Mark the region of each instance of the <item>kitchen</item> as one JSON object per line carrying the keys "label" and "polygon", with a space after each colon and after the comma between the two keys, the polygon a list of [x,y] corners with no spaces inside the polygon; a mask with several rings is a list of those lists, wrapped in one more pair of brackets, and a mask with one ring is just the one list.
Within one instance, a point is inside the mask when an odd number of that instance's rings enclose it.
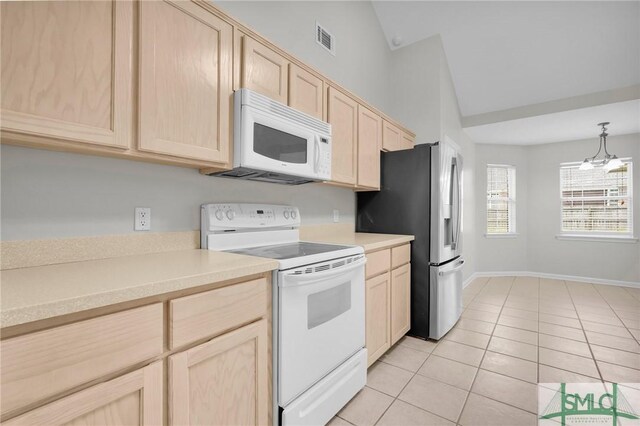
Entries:
{"label": "kitchen", "polygon": [[[419,241],[433,243],[429,237],[415,232],[376,229],[362,220],[369,197],[385,194],[385,175],[393,160],[426,151],[433,161],[435,150],[423,142],[455,147],[461,155],[449,157],[448,183],[454,183],[447,206],[461,198],[460,209],[444,207],[441,236],[465,250],[446,258],[459,262],[457,286],[468,285],[448,309],[441,337],[452,327],[473,296],[499,299],[506,288],[529,287],[526,277],[486,279],[508,273],[481,268],[475,209],[483,203],[478,158],[484,151],[465,132],[441,41],[437,37],[391,51],[371,3],[298,4],[106,2],[85,8],[60,3],[46,10],[3,3],[2,290],[3,355],[21,350],[30,364],[20,364],[21,357],[2,357],[18,364],[3,369],[2,421],[11,424],[63,422],[111,411],[134,417],[143,424],[321,424],[330,420],[363,424],[387,421],[400,411],[412,412],[418,424],[455,422],[471,424],[464,408],[474,408],[472,395],[483,395],[515,419],[531,420],[532,407],[462,385],[441,377],[426,383],[418,373],[428,357],[475,373],[481,361],[460,361],[445,355],[446,345],[405,336],[431,337],[427,332],[410,331],[409,302],[418,302],[414,278],[427,273],[417,265],[415,248]],[[359,317],[332,329],[330,317],[318,318],[317,330],[346,337],[345,355],[324,365],[319,352],[327,346],[313,339],[302,345],[314,362],[287,362],[297,373],[287,375],[277,360],[304,348],[280,348],[306,338],[305,334],[278,340],[286,288],[278,286],[283,272],[311,264],[323,265],[336,258],[321,247],[304,247],[303,241],[349,247],[332,247],[361,271],[350,291],[351,305],[342,312]],[[302,111],[296,126],[276,129],[291,134],[306,126],[326,136],[330,124],[331,161],[322,160],[322,141],[305,143],[308,169],[289,174],[260,163],[268,182],[207,175],[237,171],[247,164],[235,144],[240,107],[257,108],[267,104],[287,115]],[[440,409],[377,381],[389,372],[447,397]],[[321,163],[330,166],[330,182],[283,185],[271,182],[318,172]],[[273,245],[298,245],[302,251],[290,259],[274,251],[253,257],[232,253]],[[132,384],[107,407],[98,397],[125,380]],[[219,383],[242,392],[201,397],[195,394]],[[301,379],[304,372],[311,375],[287,397],[278,383]],[[335,379],[354,378],[333,393],[319,388]],[[333,43],[324,47],[312,37],[318,26]],[[639,155],[631,139],[618,154],[630,157]],[[75,61],[95,68],[73,74],[67,66]],[[58,23],[66,21],[85,22],[71,33]],[[37,56],[20,54],[38,49],[49,60],[41,65]],[[405,82],[387,90],[392,75],[402,75]],[[273,116],[257,114],[255,125],[267,124]],[[26,102],[24,81],[37,83]],[[48,348],[54,341],[61,355],[50,359]],[[293,166],[297,153],[279,151]],[[418,59],[433,65],[411,72]],[[628,244],[631,259],[638,256],[637,244]],[[246,101],[238,100],[243,88],[252,90]],[[358,347],[367,349],[365,360],[355,357]],[[269,137],[263,134],[266,149],[275,149]],[[639,281],[628,274],[611,280]],[[464,313],[458,328],[469,330]],[[354,366],[352,377],[339,369]],[[91,56],[86,46],[101,46]],[[135,423],[129,416],[114,423]],[[60,51],[58,62],[46,55]],[[78,43],[77,31],[89,32]],[[341,302],[320,304],[338,309]],[[80,79],[75,87],[65,75]],[[462,344],[461,348],[474,352],[475,346]],[[579,152],[595,150],[592,142]],[[366,324],[346,334],[359,321]],[[415,99],[426,103],[420,112]],[[67,412],[70,404],[83,410]],[[170,33],[157,28],[176,28]]]}

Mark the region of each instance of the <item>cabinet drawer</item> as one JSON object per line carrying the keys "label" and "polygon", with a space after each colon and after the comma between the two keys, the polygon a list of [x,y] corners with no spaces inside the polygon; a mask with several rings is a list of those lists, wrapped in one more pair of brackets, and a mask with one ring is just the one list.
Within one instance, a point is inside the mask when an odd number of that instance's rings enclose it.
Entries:
{"label": "cabinet drawer", "polygon": [[404,245],[392,248],[391,255],[391,267],[394,268],[398,267],[410,262],[410,244],[406,244]]}
{"label": "cabinet drawer", "polygon": [[215,335],[262,317],[267,313],[269,298],[268,284],[265,278],[250,281],[176,299],[170,302],[170,321],[169,325],[170,339],[170,350],[206,337]]}
{"label": "cabinet drawer", "polygon": [[367,261],[366,266],[366,279],[380,274],[389,270],[390,268],[390,262],[391,256],[390,249],[386,249],[384,250],[378,251],[366,254]]}
{"label": "cabinet drawer", "polygon": [[161,303],[151,305],[4,340],[1,345],[1,358],[2,414],[7,413],[53,396],[74,387],[128,367],[161,354],[163,350],[163,312]]}

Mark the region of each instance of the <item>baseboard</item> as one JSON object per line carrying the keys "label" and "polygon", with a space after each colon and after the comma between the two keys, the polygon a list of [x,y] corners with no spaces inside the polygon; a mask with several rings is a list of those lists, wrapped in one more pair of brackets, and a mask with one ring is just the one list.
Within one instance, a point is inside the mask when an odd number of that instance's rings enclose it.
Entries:
{"label": "baseboard", "polygon": [[463,284],[464,288],[474,279],[479,277],[508,276],[522,276],[555,279],[568,281],[585,282],[606,285],[612,285],[636,288],[640,288],[640,282],[625,281],[617,280],[609,280],[597,278],[565,275],[538,272],[524,271],[492,271],[488,272],[476,272],[469,277]]}
{"label": "baseboard", "polygon": [[479,275],[475,272],[469,276],[463,283],[463,288],[466,288],[474,279],[479,277]]}

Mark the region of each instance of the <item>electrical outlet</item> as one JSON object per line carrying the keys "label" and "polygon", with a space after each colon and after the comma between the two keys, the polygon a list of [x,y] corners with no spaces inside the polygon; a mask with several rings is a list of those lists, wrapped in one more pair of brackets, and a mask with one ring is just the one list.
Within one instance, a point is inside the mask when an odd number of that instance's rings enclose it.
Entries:
{"label": "electrical outlet", "polygon": [[135,208],[134,230],[139,231],[147,231],[151,229],[151,208]]}
{"label": "electrical outlet", "polygon": [[333,211],[333,222],[338,224],[340,216],[339,211],[340,210],[335,209]]}

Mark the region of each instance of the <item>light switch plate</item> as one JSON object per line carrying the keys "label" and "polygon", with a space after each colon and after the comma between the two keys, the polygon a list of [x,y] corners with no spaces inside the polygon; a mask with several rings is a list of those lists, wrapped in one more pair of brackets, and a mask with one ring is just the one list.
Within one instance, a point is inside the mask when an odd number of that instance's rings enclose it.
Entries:
{"label": "light switch plate", "polygon": [[340,210],[335,209],[333,211],[333,222],[338,224],[340,216],[339,211]]}

